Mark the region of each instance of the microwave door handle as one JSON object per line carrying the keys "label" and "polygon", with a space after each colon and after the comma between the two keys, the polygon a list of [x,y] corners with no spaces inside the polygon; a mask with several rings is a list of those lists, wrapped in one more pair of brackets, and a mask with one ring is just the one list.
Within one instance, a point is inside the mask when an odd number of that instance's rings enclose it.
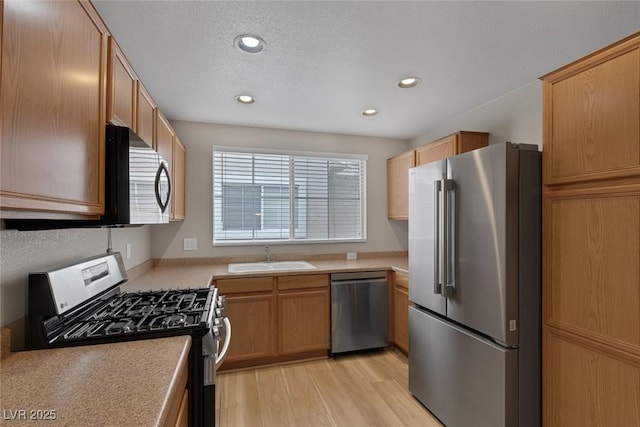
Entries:
{"label": "microwave door handle", "polygon": [[[171,192],[171,182],[169,173],[167,168],[164,162],[162,162],[159,167],[156,173],[155,182],[155,192],[156,200],[163,214],[166,210],[169,203]],[[159,189],[161,176],[163,172],[166,174],[168,188],[166,200],[165,202],[162,201]]]}

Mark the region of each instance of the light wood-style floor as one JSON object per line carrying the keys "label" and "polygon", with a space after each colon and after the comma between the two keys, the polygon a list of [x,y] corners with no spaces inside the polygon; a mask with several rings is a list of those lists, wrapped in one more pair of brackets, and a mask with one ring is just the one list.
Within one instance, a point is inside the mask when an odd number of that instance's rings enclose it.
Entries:
{"label": "light wood-style floor", "polygon": [[326,426],[342,427],[367,426],[382,426],[386,427],[403,426],[440,427],[441,425],[408,391],[408,367],[406,358],[394,350],[368,353],[219,374],[217,380],[216,425],[222,427],[281,427],[290,426],[299,427]]}

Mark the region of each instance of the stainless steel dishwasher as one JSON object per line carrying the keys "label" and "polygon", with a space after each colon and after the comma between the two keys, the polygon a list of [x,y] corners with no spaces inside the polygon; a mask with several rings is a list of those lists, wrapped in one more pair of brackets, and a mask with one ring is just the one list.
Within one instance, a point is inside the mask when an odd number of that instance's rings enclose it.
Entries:
{"label": "stainless steel dishwasher", "polygon": [[387,275],[385,271],[370,271],[366,272],[340,273],[331,274],[331,354],[384,347],[388,346],[388,300]]}

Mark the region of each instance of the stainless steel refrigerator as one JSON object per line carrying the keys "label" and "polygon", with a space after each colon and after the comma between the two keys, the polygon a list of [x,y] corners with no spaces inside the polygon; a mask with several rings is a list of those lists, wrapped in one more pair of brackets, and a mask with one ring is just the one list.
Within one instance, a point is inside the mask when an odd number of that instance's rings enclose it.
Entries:
{"label": "stainless steel refrigerator", "polygon": [[447,427],[541,426],[541,154],[534,145],[504,143],[493,145],[409,170],[409,390]]}

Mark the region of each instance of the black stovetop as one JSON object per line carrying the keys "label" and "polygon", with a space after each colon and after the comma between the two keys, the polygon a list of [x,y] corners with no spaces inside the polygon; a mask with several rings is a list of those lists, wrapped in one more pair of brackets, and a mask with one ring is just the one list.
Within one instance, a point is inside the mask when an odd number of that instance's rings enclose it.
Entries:
{"label": "black stovetop", "polygon": [[48,344],[58,344],[99,339],[112,339],[143,338],[146,333],[148,337],[190,333],[190,331],[206,331],[212,326],[208,324],[211,318],[210,311],[215,309],[215,288],[200,288],[196,289],[179,289],[120,293],[97,299],[71,315],[51,318],[43,323]]}

